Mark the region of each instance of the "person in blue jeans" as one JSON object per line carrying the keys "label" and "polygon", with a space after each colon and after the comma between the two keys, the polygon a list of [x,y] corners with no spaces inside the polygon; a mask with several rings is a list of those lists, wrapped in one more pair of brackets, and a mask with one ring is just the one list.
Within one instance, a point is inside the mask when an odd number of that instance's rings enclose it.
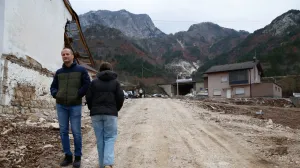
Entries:
{"label": "person in blue jeans", "polygon": [[112,71],[112,67],[110,63],[105,62],[100,65],[100,71],[97,75],[97,78],[92,81],[86,95],[86,98],[92,121],[93,128],[96,136],[99,161],[100,168],[112,168],[114,163],[114,147],[117,136],[117,123],[118,111],[122,108],[124,100],[124,94],[120,87],[120,83],[116,80],[118,75]]}
{"label": "person in blue jeans", "polygon": [[[59,165],[63,167],[72,164],[74,168],[78,168],[80,167],[82,152],[82,146],[81,123],[82,98],[86,93],[90,83],[90,78],[87,71],[84,67],[77,65],[74,61],[74,56],[72,50],[68,48],[64,48],[61,53],[63,64],[62,68],[56,71],[50,88],[51,94],[56,100],[56,106],[58,119],[60,130],[60,135],[64,153],[65,153],[65,158]],[[73,135],[74,139],[75,153],[75,159],[73,163],[73,156],[73,155],[70,149],[69,128],[69,123],[71,124],[71,128]]]}

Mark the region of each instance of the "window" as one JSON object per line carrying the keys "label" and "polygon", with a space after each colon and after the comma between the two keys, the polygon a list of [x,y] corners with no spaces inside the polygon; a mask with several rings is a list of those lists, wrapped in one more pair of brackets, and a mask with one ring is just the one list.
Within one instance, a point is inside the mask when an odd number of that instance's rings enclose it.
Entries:
{"label": "window", "polygon": [[221,96],[221,91],[217,89],[214,89],[213,95],[216,96]]}
{"label": "window", "polygon": [[241,70],[239,71],[235,71],[229,72],[229,83],[232,84],[247,84],[248,82],[248,71],[246,70]]}
{"label": "window", "polygon": [[245,89],[243,88],[236,88],[235,93],[237,95],[241,95],[245,94]]}
{"label": "window", "polygon": [[224,83],[228,81],[228,80],[227,76],[222,76],[221,78],[221,82]]}

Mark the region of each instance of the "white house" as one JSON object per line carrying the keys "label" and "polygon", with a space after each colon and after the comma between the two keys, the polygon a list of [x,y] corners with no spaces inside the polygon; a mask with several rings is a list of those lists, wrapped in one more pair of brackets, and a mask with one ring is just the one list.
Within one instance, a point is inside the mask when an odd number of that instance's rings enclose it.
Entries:
{"label": "white house", "polygon": [[54,101],[51,97],[49,91],[50,85],[52,81],[53,72],[57,69],[62,66],[62,62],[60,53],[64,45],[65,26],[67,21],[74,19],[75,14],[68,0],[0,0],[0,113],[8,113],[29,112],[37,110],[42,111],[50,111],[54,109]]}

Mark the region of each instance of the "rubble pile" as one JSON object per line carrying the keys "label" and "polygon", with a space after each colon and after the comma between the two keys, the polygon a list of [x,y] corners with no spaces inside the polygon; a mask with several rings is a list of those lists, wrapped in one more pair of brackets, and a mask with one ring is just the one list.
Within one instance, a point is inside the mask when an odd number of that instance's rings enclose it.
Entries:
{"label": "rubble pile", "polygon": [[20,123],[16,123],[16,120],[11,120],[1,119],[0,122],[0,167],[12,167],[16,168],[20,167],[24,168],[41,167],[52,167],[55,165],[47,165],[50,161],[57,160],[57,163],[61,159],[56,157],[58,157],[56,153],[59,153],[60,147],[59,134],[58,130],[55,130],[51,128],[46,128],[31,126],[24,124]]}
{"label": "rubble pile", "polygon": [[201,101],[206,102],[216,103],[227,104],[243,105],[258,106],[256,105],[263,106],[267,106],[278,107],[289,108],[294,107],[293,103],[288,99],[284,99],[282,98],[278,99],[274,98],[232,98],[228,99],[224,98],[207,98],[205,99],[200,99]]}
{"label": "rubble pile", "polygon": [[[279,99],[263,99],[257,98],[259,99],[246,99],[242,100],[234,99],[228,99],[226,102],[226,99],[215,99],[195,100],[196,104],[200,107],[213,112],[217,112],[227,114],[242,115],[246,115],[264,120],[272,119],[274,123],[278,124],[295,129],[300,129],[300,109],[298,108],[291,107],[289,100]],[[257,101],[261,100],[261,102]],[[183,100],[186,101],[188,100]]]}
{"label": "rubble pile", "polygon": [[[27,168],[37,168],[35,167],[48,168],[59,167],[59,163],[63,155],[59,134],[59,126],[57,118],[55,114],[47,111],[43,111],[39,113],[17,113],[13,115],[2,113],[0,113],[0,168],[20,168],[18,167]],[[84,105],[82,113],[82,133],[85,134],[91,129],[90,125],[90,121],[89,112]],[[73,137],[70,130],[70,139],[74,138]],[[73,143],[71,139],[71,147]]]}
{"label": "rubble pile", "polygon": [[210,103],[200,103],[197,105],[207,110],[214,112],[222,112],[226,114],[234,114],[232,113],[239,114],[246,114],[250,112],[251,114],[251,111],[247,109],[241,110],[241,108],[240,107],[230,106],[225,106],[224,104]]}
{"label": "rubble pile", "polygon": [[294,107],[294,106],[290,100],[286,99],[267,98],[240,98],[238,99],[228,99],[229,102],[234,104],[241,105],[259,105],[264,106],[281,107]]}

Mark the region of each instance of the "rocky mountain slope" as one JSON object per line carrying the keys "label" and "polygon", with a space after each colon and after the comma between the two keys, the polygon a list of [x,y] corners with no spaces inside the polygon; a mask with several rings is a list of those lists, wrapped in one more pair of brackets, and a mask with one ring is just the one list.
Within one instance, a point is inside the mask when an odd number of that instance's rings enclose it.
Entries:
{"label": "rocky mountain slope", "polygon": [[[166,35],[156,28],[148,15],[136,15],[123,10],[117,12],[103,11],[89,12],[80,16],[80,21],[87,39],[90,47],[96,59],[116,61],[116,65],[125,64],[127,59],[140,60],[134,63],[140,65],[144,60],[146,64],[151,64],[148,66],[154,75],[163,71],[175,74],[182,72],[187,75],[191,75],[195,71],[202,65],[204,61],[211,59],[220,54],[229,51],[242,41],[248,34],[248,32],[235,30],[221,27],[213,23],[207,22],[193,25],[186,31],[179,32],[174,34]],[[157,68],[162,70],[157,72]]]}
{"label": "rocky mountain slope", "polygon": [[248,36],[245,40],[230,51],[219,55],[213,59],[206,62],[204,64],[198,71],[198,76],[212,65],[221,64],[231,63],[250,60],[255,56],[262,62],[263,67],[265,71],[265,76],[276,76],[298,74],[300,73],[300,10],[291,10],[287,12],[276,18],[268,25],[263,28],[256,31]]}
{"label": "rocky mountain slope", "polygon": [[[208,22],[197,24],[191,26],[188,31],[184,31],[158,38],[144,39],[134,41],[142,48],[147,51],[151,54],[153,58],[164,64],[167,64],[166,68],[172,71],[176,71],[188,73],[190,74],[194,70],[201,66],[204,62],[215,57],[215,56],[225,52],[229,51],[243,41],[244,37],[245,39],[249,33],[244,31],[236,31],[232,29],[224,28],[216,24]],[[190,64],[190,70],[185,71],[183,64]]]}
{"label": "rocky mountain slope", "polygon": [[[87,42],[96,62],[103,60],[108,61],[114,64],[116,70],[120,72],[127,72],[127,75],[131,75],[141,77],[145,77],[162,76],[163,72],[163,66],[157,65],[156,60],[151,57],[148,53],[141,48],[130,38],[117,29],[104,26],[102,25],[96,24],[87,28],[84,32]],[[142,68],[146,68],[149,70],[142,73]],[[158,74],[153,73],[154,71]]]}
{"label": "rocky mountain slope", "polygon": [[160,37],[165,35],[164,33],[157,28],[156,28],[151,19],[148,15],[144,14],[133,14],[125,10],[115,11],[101,10],[97,10],[99,11],[91,11],[82,15],[79,16],[80,20],[81,26],[85,29],[91,26],[99,24],[108,27],[117,29],[124,33],[126,36],[134,38],[143,38]]}

